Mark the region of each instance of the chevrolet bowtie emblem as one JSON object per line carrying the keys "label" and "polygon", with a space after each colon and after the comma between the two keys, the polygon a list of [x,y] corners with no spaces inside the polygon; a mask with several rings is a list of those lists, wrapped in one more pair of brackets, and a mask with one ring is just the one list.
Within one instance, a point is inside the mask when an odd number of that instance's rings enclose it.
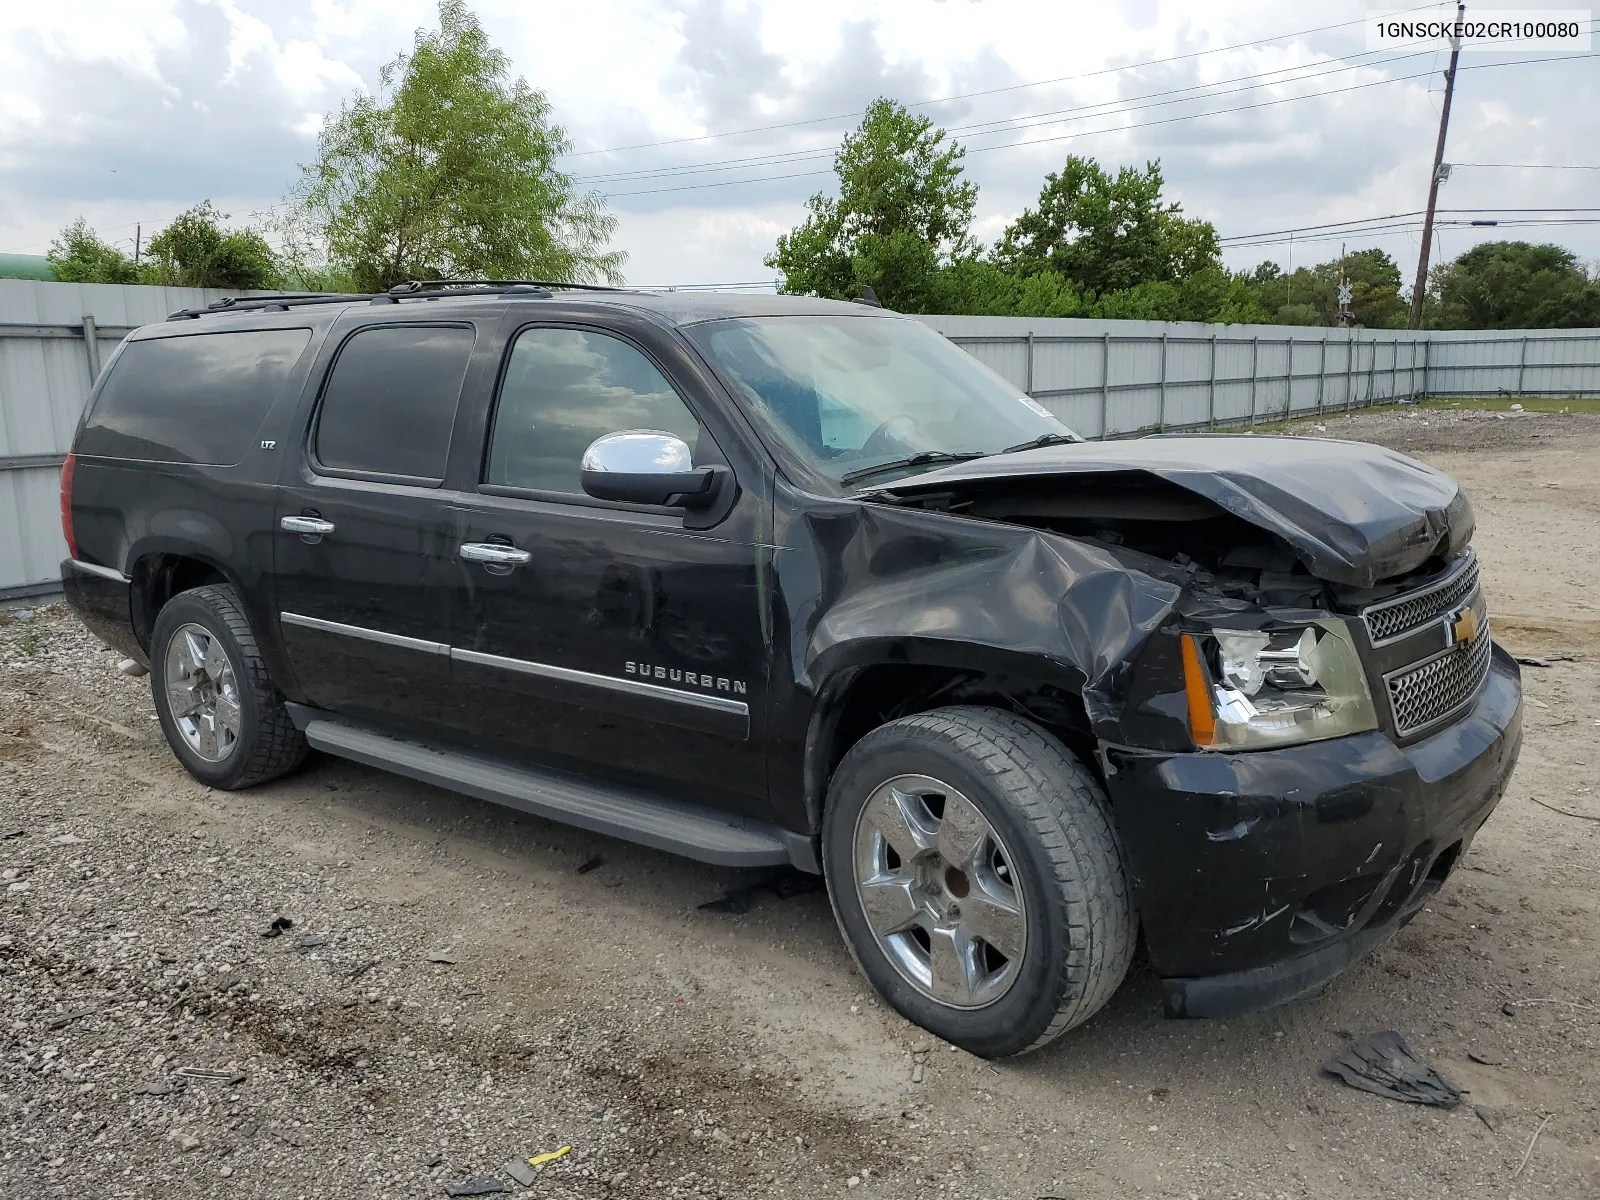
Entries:
{"label": "chevrolet bowtie emblem", "polygon": [[1470,608],[1462,608],[1452,619],[1449,625],[1452,643],[1464,643],[1470,646],[1475,642],[1479,634],[1479,622],[1475,611]]}

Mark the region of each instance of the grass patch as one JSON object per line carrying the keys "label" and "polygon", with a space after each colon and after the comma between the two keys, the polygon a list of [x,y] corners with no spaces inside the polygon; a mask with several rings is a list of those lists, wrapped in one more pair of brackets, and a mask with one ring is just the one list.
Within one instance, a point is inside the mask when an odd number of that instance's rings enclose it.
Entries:
{"label": "grass patch", "polygon": [[1545,413],[1600,413],[1600,397],[1563,398],[1557,397],[1498,396],[1494,397],[1443,397],[1426,399],[1416,406],[1380,406],[1389,409],[1400,407],[1417,407],[1442,410],[1454,409],[1504,412],[1512,410],[1513,405],[1520,405],[1523,411]]}

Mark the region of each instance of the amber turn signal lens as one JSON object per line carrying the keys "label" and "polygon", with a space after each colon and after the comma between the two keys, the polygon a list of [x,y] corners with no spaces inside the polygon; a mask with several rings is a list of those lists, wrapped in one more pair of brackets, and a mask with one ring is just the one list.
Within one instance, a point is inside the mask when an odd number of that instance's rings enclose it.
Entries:
{"label": "amber turn signal lens", "polygon": [[1187,707],[1192,739],[1198,747],[1214,746],[1216,736],[1215,719],[1209,696],[1208,680],[1194,636],[1185,632],[1180,638]]}

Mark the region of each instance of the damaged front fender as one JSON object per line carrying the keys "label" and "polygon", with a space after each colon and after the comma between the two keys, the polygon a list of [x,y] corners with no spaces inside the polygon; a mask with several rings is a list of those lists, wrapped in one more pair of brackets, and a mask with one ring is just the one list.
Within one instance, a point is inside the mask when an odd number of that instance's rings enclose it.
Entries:
{"label": "damaged front fender", "polygon": [[1137,649],[1173,613],[1182,588],[1130,569],[1106,551],[1046,532],[885,505],[843,503],[829,507],[806,506],[779,537],[784,552],[775,557],[782,593],[789,607],[790,656],[800,690],[816,695],[831,676],[858,665],[887,662],[947,666],[1033,678],[1051,672],[1061,686],[1081,694],[1092,724],[1103,733],[1116,729],[1116,679]]}

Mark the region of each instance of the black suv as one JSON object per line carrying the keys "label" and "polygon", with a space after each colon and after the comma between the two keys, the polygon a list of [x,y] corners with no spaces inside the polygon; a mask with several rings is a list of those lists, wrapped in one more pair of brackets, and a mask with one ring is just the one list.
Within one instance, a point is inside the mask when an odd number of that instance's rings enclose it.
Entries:
{"label": "black suv", "polygon": [[1199,436],[1084,444],[1044,408],[919,322],[859,303],[518,285],[410,285],[370,297],[274,297],[179,313],[126,339],[95,388],[63,474],[66,595],[91,630],[153,675],[155,706],[174,753],[198,780],[237,789],[290,772],[311,748],[711,863],[822,872],[843,934],[876,989],[910,1020],[982,1056],[1037,1047],[1093,1014],[1121,983],[1141,929],[1171,1015],[1224,1015],[1289,999],[1321,985],[1414,915],[1446,877],[1502,793],[1520,747],[1520,675],[1489,635],[1467,500],[1446,475],[1369,445],[1300,438]]}

